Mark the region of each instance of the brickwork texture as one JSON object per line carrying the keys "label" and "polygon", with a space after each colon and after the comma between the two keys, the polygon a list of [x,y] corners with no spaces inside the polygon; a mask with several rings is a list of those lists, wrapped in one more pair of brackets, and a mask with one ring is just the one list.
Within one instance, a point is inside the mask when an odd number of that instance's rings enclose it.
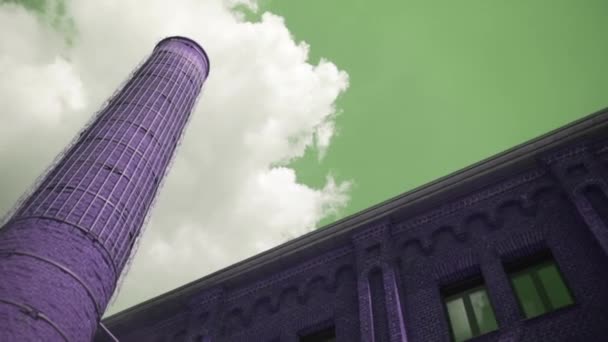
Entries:
{"label": "brickwork texture", "polygon": [[209,70],[209,61],[204,51],[192,40],[182,37],[171,37],[160,41],[151,54],[76,139],[74,143],[50,170],[28,198],[24,200],[0,231],[0,341],[87,341],[91,340],[139,234]]}
{"label": "brickwork texture", "polygon": [[[469,183],[456,197],[439,190],[425,205],[407,204],[400,209],[364,222],[354,219],[338,230],[331,227],[312,233],[306,246],[290,254],[289,244],[273,259],[260,266],[252,266],[232,275],[230,268],[107,319],[107,327],[123,341],[227,341],[297,342],[307,335],[333,327],[338,342],[408,342],[451,341],[450,327],[444,302],[444,289],[470,279],[479,279],[486,288],[499,329],[475,338],[470,341],[605,341],[608,335],[608,273],[606,269],[608,262],[608,201],[606,181],[608,177],[608,127],[596,138],[559,143],[555,150],[529,154],[530,162],[516,171],[499,165],[483,184]],[[524,261],[547,251],[551,254],[574,298],[573,305],[530,319],[526,319],[511,285],[506,265]],[[110,341],[104,334],[98,334],[96,341]],[[608,111],[602,115],[608,121]]]}

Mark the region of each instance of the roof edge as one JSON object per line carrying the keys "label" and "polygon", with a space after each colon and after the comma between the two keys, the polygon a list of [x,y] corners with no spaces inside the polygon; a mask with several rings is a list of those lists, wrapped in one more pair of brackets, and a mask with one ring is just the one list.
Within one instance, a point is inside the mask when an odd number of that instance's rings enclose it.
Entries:
{"label": "roof edge", "polygon": [[421,199],[427,198],[443,190],[460,186],[465,182],[471,181],[484,176],[490,171],[499,167],[513,165],[520,161],[535,157],[542,152],[547,152],[564,143],[572,142],[588,133],[608,128],[608,107],[560,127],[459,170],[420,186],[353,214],[268,250],[238,262],[169,291],[114,314],[103,320],[109,324],[131,314],[135,314],[163,300],[167,300],[208,285],[209,282],[227,280],[245,272],[251,271],[253,267],[260,267],[273,261],[282,255],[300,250],[313,243],[325,240],[387,216]]}

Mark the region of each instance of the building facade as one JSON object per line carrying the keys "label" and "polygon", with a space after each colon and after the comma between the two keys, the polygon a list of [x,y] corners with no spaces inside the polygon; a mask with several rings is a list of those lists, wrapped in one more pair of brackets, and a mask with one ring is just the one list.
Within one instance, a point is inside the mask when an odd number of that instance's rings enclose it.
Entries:
{"label": "building facade", "polygon": [[149,57],[80,134],[74,142],[11,216],[0,231],[0,341],[91,341],[122,271],[130,256],[141,229],[209,70],[209,61],[203,49],[188,38],[171,37],[160,42]]}
{"label": "building facade", "polygon": [[[119,341],[185,341],[337,342],[371,341],[380,342],[477,341],[606,341],[608,337],[608,112],[607,109],[489,159],[373,207],[105,319],[105,325]],[[108,334],[99,330],[95,341],[112,341]]]}

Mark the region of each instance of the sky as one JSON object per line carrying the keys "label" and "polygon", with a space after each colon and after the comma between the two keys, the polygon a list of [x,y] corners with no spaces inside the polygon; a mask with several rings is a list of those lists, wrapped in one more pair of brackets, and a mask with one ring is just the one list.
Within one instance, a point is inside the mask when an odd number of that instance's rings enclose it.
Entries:
{"label": "sky", "polygon": [[336,135],[319,164],[313,150],[290,165],[296,169],[299,181],[314,186],[322,183],[324,175],[330,172],[339,180],[351,180],[350,201],[341,214],[351,214],[452,172],[608,106],[608,41],[604,38],[608,30],[608,2],[601,0],[508,0],[417,0],[383,1],[374,6],[363,0],[336,1],[318,0],[297,1],[267,0],[262,5],[285,18],[297,41],[304,40],[311,45],[311,61],[317,61],[321,57],[329,59],[349,74],[351,87],[335,102],[341,114],[336,119]]}
{"label": "sky", "polygon": [[107,313],[111,314],[196,279],[276,245],[399,194],[608,106],[608,41],[608,3],[602,0],[530,0],[497,1],[408,0],[383,2],[323,0],[146,0],[86,1],[0,1],[0,175],[0,216],[10,209],[97,110],[162,37],[178,34],[196,39],[209,53],[213,68],[129,269]]}

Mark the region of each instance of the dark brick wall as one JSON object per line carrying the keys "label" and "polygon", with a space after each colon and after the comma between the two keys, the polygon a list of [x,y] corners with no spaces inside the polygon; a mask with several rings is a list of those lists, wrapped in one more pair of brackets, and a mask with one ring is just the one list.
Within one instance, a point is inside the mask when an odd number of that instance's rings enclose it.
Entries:
{"label": "dark brick wall", "polygon": [[[144,311],[109,325],[122,341],[276,341],[297,342],[299,336],[335,325],[338,342],[381,340],[419,342],[450,340],[449,326],[441,294],[441,288],[474,277],[482,279],[494,308],[499,330],[473,339],[479,341],[608,341],[608,228],[608,215],[600,206],[606,201],[607,149],[603,143],[585,143],[563,147],[557,152],[537,156],[538,165],[496,181],[456,199],[438,201],[434,208],[407,215],[393,214],[354,230],[349,239],[319,249],[313,256],[294,261],[276,263],[272,272],[249,275],[241,281],[231,281],[201,290],[194,296],[178,299],[184,303],[181,309],[169,312],[161,318],[148,316]],[[542,251],[550,251],[574,297],[574,305],[531,319],[525,319],[510,284],[504,265],[533,256]],[[384,306],[381,324],[374,316],[379,306]]]}
{"label": "dark brick wall", "polygon": [[[448,324],[440,293],[440,287],[474,276],[481,276],[487,288],[500,328],[498,332],[476,339],[480,341],[497,341],[500,337],[514,336],[516,341],[563,341],[576,340],[577,336],[601,336],[608,333],[608,316],[603,304],[608,301],[608,273],[601,270],[606,269],[606,254],[600,247],[566,195],[557,190],[553,192],[547,190],[534,194],[534,186],[527,185],[501,195],[505,201],[489,212],[495,215],[493,219],[482,216],[461,221],[461,239],[452,234],[437,234],[436,246],[427,251],[419,248],[417,253],[407,251],[416,245],[406,244],[403,252],[397,255],[400,260],[401,287],[405,297],[403,305],[405,311],[409,341],[449,341]],[[526,321],[521,312],[505,271],[503,264],[523,258],[545,249],[550,250],[574,296],[576,304],[572,307]],[[532,197],[531,207],[526,209],[522,203],[510,199]],[[437,222],[436,227],[449,226],[449,222]],[[536,181],[538,187],[546,180]]]}

